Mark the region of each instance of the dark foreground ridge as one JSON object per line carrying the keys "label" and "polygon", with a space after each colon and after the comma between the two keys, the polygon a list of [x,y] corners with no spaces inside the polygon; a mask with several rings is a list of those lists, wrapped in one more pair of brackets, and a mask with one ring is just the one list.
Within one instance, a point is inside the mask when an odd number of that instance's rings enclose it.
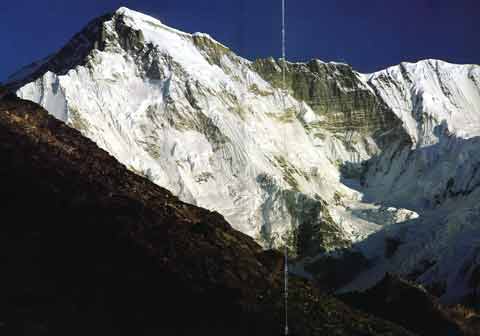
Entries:
{"label": "dark foreground ridge", "polygon": [[[232,229],[221,215],[181,202],[168,191],[129,171],[112,157],[78,132],[50,116],[38,105],[6,95],[0,102],[0,195],[1,207],[0,258],[2,267],[0,281],[0,335],[280,335],[282,331],[282,257],[275,252],[262,250],[251,238]],[[412,335],[400,327],[351,309],[336,299],[317,292],[306,282],[295,280],[291,284],[291,326],[293,335]]]}
{"label": "dark foreground ridge", "polygon": [[422,335],[451,336],[461,335],[476,336],[480,336],[480,317],[473,311],[461,306],[451,307],[445,307],[439,304],[437,299],[427,292],[423,287],[402,279],[394,275],[387,274],[378,284],[362,293],[356,292],[343,295],[342,299],[352,305],[381,317],[402,325]]}

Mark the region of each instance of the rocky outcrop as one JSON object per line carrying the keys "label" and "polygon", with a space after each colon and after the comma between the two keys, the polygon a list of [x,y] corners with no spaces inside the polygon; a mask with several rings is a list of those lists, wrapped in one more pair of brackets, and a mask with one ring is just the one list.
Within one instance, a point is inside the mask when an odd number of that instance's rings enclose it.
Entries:
{"label": "rocky outcrop", "polygon": [[355,131],[366,135],[375,136],[391,130],[401,125],[400,121],[394,114],[362,79],[360,74],[354,71],[349,65],[340,63],[325,63],[319,60],[312,60],[307,63],[288,63],[284,65],[279,61],[270,58],[254,61],[253,68],[277,88],[282,88],[282,67],[285,66],[287,88],[296,99],[306,102],[323,120],[317,124],[307,124],[307,128],[312,129],[316,126],[338,134],[343,134]]}

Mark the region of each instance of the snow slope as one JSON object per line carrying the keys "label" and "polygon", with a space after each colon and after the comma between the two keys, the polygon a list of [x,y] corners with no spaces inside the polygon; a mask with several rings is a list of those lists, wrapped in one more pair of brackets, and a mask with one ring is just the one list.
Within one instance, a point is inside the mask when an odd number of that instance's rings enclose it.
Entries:
{"label": "snow slope", "polygon": [[[375,262],[373,267],[362,274],[343,289],[344,291],[369,287],[382,277],[385,272],[397,273],[415,280],[431,289],[447,303],[462,301],[477,306],[480,301],[480,285],[478,281],[480,242],[480,137],[480,67],[473,65],[453,65],[440,61],[428,60],[413,64],[402,64],[369,76],[368,82],[399,117],[409,136],[408,142],[403,139],[395,141],[379,155],[368,162],[362,190],[365,200],[413,209],[420,217],[397,225],[390,225],[353,247]],[[399,247],[389,254],[387,245],[393,243]]]}
{"label": "snow slope", "polygon": [[[438,142],[440,137],[446,133],[466,139],[480,135],[480,67],[476,65],[460,65],[452,64],[438,60],[426,60],[416,63],[404,63],[370,75],[367,81],[376,91],[402,121],[415,146],[420,147],[434,144]],[[439,126],[443,128],[440,135],[434,130]]]}

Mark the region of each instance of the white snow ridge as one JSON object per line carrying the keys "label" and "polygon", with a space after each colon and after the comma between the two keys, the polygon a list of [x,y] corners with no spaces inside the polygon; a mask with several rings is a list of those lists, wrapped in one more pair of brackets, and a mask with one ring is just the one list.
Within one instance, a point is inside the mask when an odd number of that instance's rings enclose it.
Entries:
{"label": "white snow ridge", "polygon": [[[252,62],[238,56],[207,34],[188,34],[166,26],[156,19],[126,8],[121,8],[113,14],[94,20],[60,51],[14,75],[9,83],[19,97],[40,103],[53,115],[79,130],[135,172],[168,189],[185,201],[219,212],[237,229],[252,236],[266,247],[278,247],[286,242],[301,257],[314,257],[346,247],[363,253],[372,266],[351,280],[344,290],[369,287],[387,271],[410,277],[423,284],[442,288],[442,299],[453,303],[480,294],[479,284],[472,280],[480,270],[480,67],[476,65],[456,65],[434,60],[406,63],[369,75],[357,73],[346,64],[317,62],[287,64],[289,89],[284,110],[279,82],[279,61],[269,59]],[[396,242],[395,249],[386,254],[387,243]]]}

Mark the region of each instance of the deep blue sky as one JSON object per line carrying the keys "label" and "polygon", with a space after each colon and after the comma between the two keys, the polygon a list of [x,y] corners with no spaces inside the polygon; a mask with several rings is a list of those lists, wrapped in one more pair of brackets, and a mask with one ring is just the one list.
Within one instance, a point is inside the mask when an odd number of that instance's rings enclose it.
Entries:
{"label": "deep blue sky", "polygon": [[[294,60],[307,60],[313,58],[348,62],[360,71],[369,72],[404,61],[413,61],[426,58],[438,58],[457,63],[480,63],[480,0],[288,0],[288,58]],[[280,0],[133,0],[129,1],[105,0],[0,0],[0,81],[23,65],[48,55],[62,46],[91,19],[124,6],[155,16],[166,24],[188,32],[206,32],[230,47],[239,54],[250,59],[279,55],[279,40]]]}

